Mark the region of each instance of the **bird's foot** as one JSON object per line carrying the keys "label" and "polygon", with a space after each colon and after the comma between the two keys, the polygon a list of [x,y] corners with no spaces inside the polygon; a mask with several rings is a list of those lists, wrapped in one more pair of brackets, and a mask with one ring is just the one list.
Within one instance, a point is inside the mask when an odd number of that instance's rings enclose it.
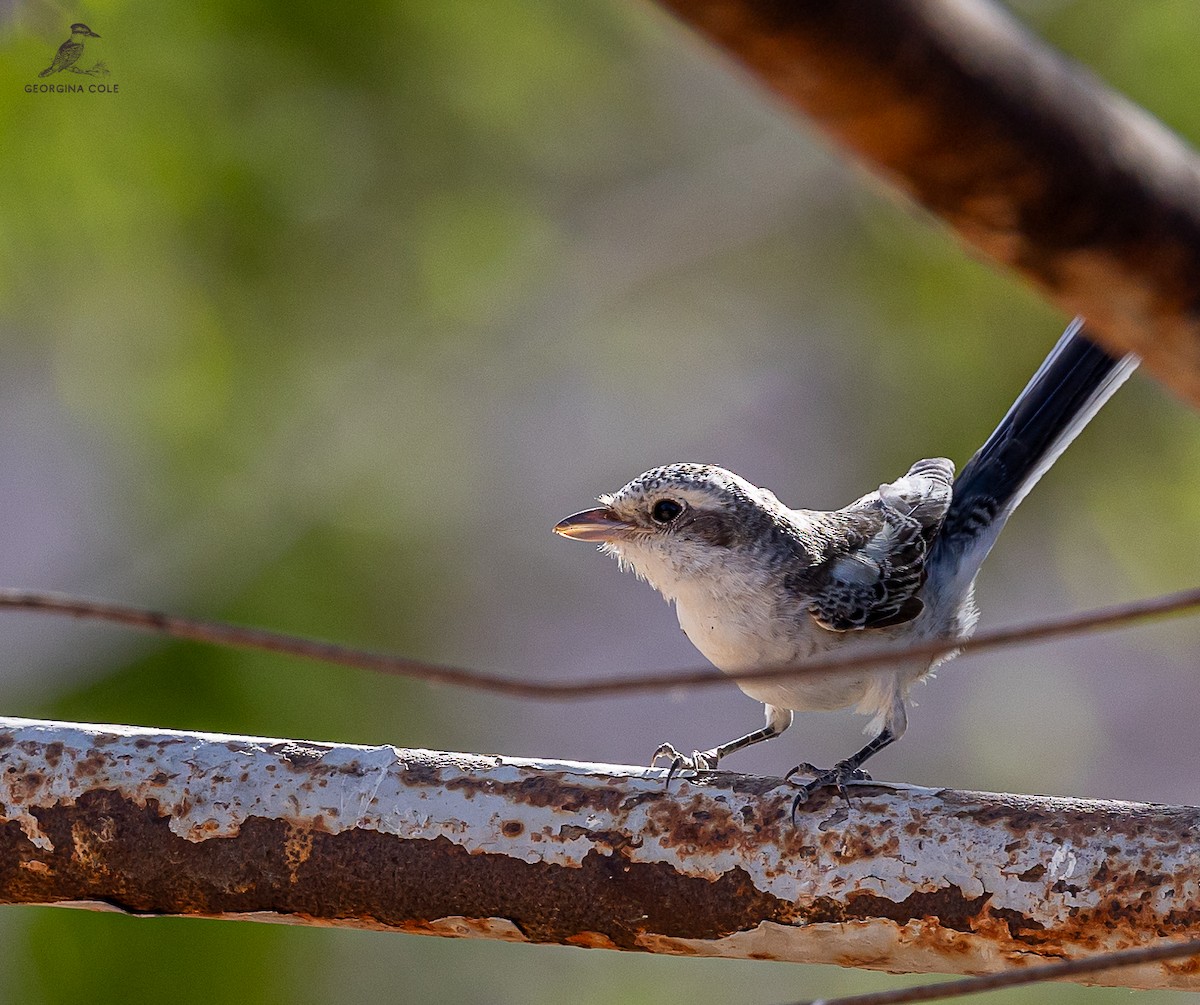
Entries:
{"label": "bird's foot", "polygon": [[798,791],[793,801],[791,812],[793,823],[799,807],[807,802],[816,791],[833,785],[846,802],[850,803],[846,783],[852,781],[870,781],[871,777],[867,771],[848,760],[844,760],[827,769],[819,769],[809,763],[801,763],[789,771],[785,776],[785,781],[791,781],[794,776],[800,774],[813,775],[812,780],[797,784]]}
{"label": "bird's foot", "polygon": [[668,788],[672,779],[679,770],[699,771],[712,770],[718,766],[719,754],[715,748],[705,751],[693,751],[691,755],[684,755],[669,743],[663,743],[656,751],[651,760],[651,767],[658,766],[660,760],[669,760],[669,766],[664,786]]}

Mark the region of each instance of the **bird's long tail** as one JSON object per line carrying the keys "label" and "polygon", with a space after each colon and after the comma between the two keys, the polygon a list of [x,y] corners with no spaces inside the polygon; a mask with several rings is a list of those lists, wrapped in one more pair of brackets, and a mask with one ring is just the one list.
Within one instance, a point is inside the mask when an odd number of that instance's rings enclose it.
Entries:
{"label": "bird's long tail", "polygon": [[1083,319],[1076,317],[990,437],[966,465],[954,483],[952,503],[930,560],[948,565],[954,577],[972,580],[1012,511],[1138,365],[1138,357],[1130,355],[1117,359],[1085,336]]}

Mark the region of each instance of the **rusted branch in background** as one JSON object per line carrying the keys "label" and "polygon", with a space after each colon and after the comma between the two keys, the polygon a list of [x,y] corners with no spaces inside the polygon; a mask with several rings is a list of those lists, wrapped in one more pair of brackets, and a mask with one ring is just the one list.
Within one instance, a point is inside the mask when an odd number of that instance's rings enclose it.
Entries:
{"label": "rusted branch in background", "polygon": [[784,3],[777,0],[659,0],[662,4],[732,54],[772,89],[815,121],[825,132],[946,222],[970,245],[1031,279],[1066,312],[1086,315],[1091,329],[1112,348],[1140,353],[1157,379],[1200,406],[1200,159],[1165,127],[1027,32],[997,7],[982,0],[835,0]]}
{"label": "rusted branch in background", "polygon": [[[139,913],[237,917],[682,954],[836,963],[897,971],[985,972],[1200,935],[1200,809],[980,794],[869,784],[853,786],[853,806],[820,796],[789,823],[792,790],[779,781],[716,772],[703,784],[683,779],[664,792],[663,771],[340,745],[0,718],[0,903],[63,903]],[[1129,986],[1200,989],[1200,967],[1161,961],[1102,976]]]}

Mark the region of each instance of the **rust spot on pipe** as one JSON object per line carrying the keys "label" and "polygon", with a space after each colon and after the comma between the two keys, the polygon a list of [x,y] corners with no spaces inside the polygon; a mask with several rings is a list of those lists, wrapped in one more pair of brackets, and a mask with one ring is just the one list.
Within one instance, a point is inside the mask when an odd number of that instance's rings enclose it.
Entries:
{"label": "rust spot on pipe", "polygon": [[270,752],[280,757],[291,766],[307,770],[319,763],[327,752],[327,748],[314,744],[306,744],[299,741],[288,740],[284,742],[271,744],[266,749]]}
{"label": "rust spot on pipe", "polygon": [[988,913],[1005,925],[1007,938],[1014,942],[1019,942],[1031,946],[1039,946],[1044,940],[1045,925],[1019,912],[1014,910],[989,906]]}
{"label": "rust spot on pipe", "polygon": [[1171,973],[1181,977],[1190,977],[1200,974],[1200,958],[1191,958],[1178,961],[1166,961],[1163,966]]}
{"label": "rust spot on pipe", "polygon": [[416,762],[404,762],[401,773],[401,779],[404,784],[413,787],[424,787],[441,784],[441,772],[431,764]]}
{"label": "rust spot on pipe", "polygon": [[313,846],[313,831],[293,826],[288,826],[284,848],[284,857],[287,864],[289,880],[294,885],[297,881],[297,875],[300,868],[311,857]]}
{"label": "rust spot on pipe", "polygon": [[445,786],[448,790],[461,792],[469,799],[479,795],[489,795],[509,802],[537,807],[553,807],[566,812],[585,812],[590,810],[607,813],[617,812],[629,794],[619,789],[579,784],[571,780],[572,776],[561,772],[547,771],[538,775],[513,782],[501,782],[491,778],[464,774],[446,781]]}
{"label": "rust spot on pipe", "polygon": [[840,921],[857,919],[886,918],[902,926],[909,921],[935,918],[942,927],[961,932],[971,932],[975,930],[979,916],[990,895],[985,894],[969,899],[957,888],[948,887],[929,893],[915,892],[899,903],[867,893],[851,893],[844,904],[835,905],[841,916],[821,917],[819,920]]}
{"label": "rust spot on pipe", "polygon": [[615,949],[620,948],[606,936],[597,932],[583,932],[569,937],[565,940],[566,944],[586,948]]}
{"label": "rust spot on pipe", "polygon": [[[664,863],[634,863],[619,855],[587,854],[576,868],[469,851],[442,838],[424,841],[360,829],[331,834],[262,818],[249,818],[235,837],[195,842],[176,836],[154,806],[140,807],[110,791],[85,792],[75,805],[36,809],[37,821],[54,843],[54,853],[37,850],[12,821],[0,828],[0,899],[10,901],[102,900],[133,912],[218,914],[269,911],[401,927],[451,916],[507,918],[532,941],[566,942],[588,932],[623,949],[642,949],[639,939],[646,933],[668,933],[681,938],[716,939],[768,919],[787,924],[796,916],[790,904],[756,890],[744,872],[736,868],[715,881],[683,876]],[[21,866],[35,859],[44,865],[33,870]]]}

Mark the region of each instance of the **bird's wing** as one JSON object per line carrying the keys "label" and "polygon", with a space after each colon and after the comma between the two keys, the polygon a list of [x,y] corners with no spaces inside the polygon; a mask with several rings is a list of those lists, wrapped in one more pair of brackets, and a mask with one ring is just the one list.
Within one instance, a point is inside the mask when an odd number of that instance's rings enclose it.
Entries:
{"label": "bird's wing", "polygon": [[61,44],[50,66],[42,75],[66,69],[78,60],[83,50],[83,44],[69,40]]}
{"label": "bird's wing", "polygon": [[820,544],[820,560],[800,574],[804,581],[792,584],[810,597],[809,612],[821,627],[838,632],[891,626],[915,619],[924,606],[916,594],[924,583],[927,554],[950,505],[954,466],[945,457],[917,461],[905,476],[856,501],[844,509],[826,514],[815,532]]}

